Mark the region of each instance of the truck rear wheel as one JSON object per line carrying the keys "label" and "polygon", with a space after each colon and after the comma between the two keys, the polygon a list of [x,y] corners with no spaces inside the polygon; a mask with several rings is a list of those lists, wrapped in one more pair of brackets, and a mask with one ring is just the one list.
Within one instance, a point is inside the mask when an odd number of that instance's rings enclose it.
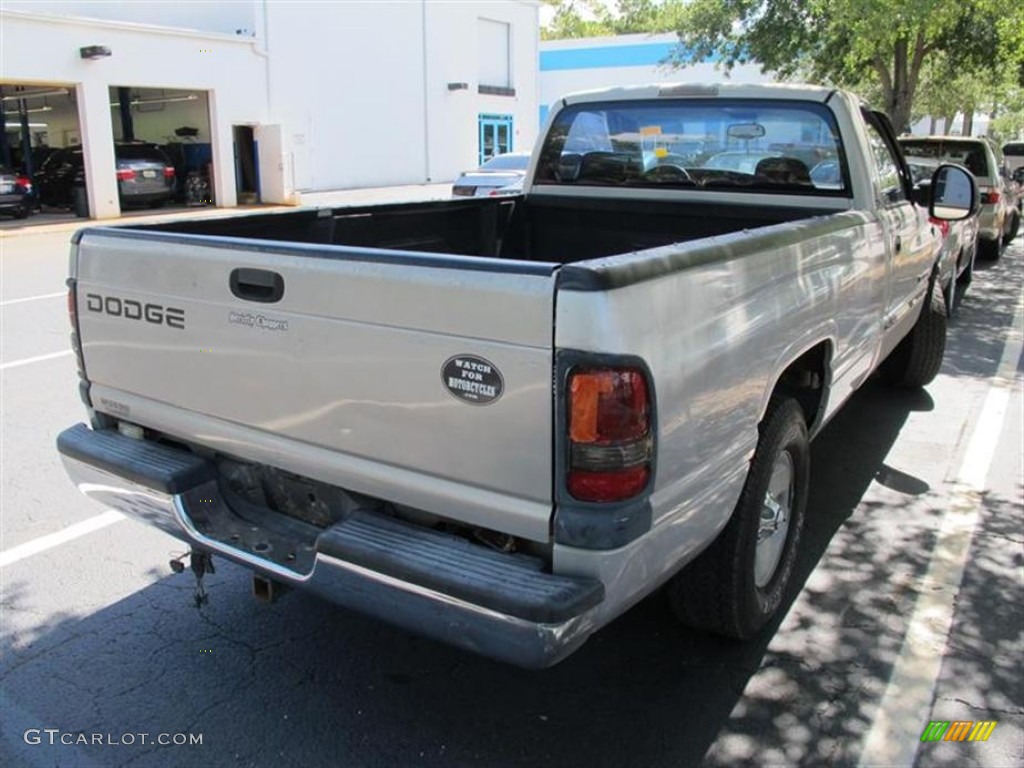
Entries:
{"label": "truck rear wheel", "polygon": [[923,387],[930,383],[939,372],[944,357],[947,329],[947,319],[942,292],[934,287],[917,321],[910,332],[897,346],[881,366],[881,372],[886,382],[895,386],[910,388]]}
{"label": "truck rear wheel", "polygon": [[741,496],[729,522],[712,545],[668,583],[667,592],[672,610],[680,621],[695,628],[740,639],[747,639],[757,633],[775,614],[782,602],[793,571],[804,522],[810,470],[809,439],[803,411],[794,399],[773,400],[759,429],[760,436]]}

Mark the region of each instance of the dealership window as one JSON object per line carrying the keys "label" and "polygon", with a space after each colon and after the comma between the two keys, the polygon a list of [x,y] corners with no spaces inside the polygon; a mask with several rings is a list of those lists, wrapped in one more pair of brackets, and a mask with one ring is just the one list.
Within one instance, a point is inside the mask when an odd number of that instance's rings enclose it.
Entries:
{"label": "dealership window", "polygon": [[510,45],[511,33],[509,24],[485,19],[478,19],[478,50],[479,66],[478,79],[480,92],[497,95],[514,95],[511,78],[511,49]]}
{"label": "dealership window", "polygon": [[499,115],[483,114],[478,117],[479,131],[479,161],[481,165],[494,156],[512,151],[512,137],[513,119],[511,115]]}

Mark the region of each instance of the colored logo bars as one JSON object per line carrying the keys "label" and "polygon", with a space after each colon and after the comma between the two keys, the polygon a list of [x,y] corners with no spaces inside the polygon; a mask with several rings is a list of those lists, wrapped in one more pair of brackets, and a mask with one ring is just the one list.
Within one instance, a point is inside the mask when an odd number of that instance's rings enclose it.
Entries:
{"label": "colored logo bars", "polygon": [[950,741],[987,741],[997,725],[997,721],[938,721],[930,721],[919,739],[923,742]]}

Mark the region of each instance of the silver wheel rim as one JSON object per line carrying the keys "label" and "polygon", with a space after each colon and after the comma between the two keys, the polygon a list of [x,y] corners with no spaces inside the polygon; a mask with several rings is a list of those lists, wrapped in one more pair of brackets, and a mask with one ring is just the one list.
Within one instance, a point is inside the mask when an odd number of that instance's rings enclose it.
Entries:
{"label": "silver wheel rim", "polygon": [[772,579],[779,565],[788,535],[794,491],[794,471],[792,457],[788,451],[782,451],[776,459],[760,512],[754,567],[755,584],[759,588],[764,588]]}

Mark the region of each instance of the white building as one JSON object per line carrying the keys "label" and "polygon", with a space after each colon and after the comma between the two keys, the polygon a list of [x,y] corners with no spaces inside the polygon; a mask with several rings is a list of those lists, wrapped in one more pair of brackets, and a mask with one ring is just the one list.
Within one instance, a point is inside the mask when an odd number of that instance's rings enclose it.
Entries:
{"label": "white building", "polygon": [[4,0],[0,15],[0,85],[7,137],[17,149],[25,122],[34,144],[60,147],[82,143],[91,213],[100,218],[119,214],[113,142],[132,138],[163,144],[196,144],[206,149],[216,204],[230,207],[248,193],[265,202],[295,202],[298,192],[352,187],[448,181],[492,153],[531,148],[537,132],[538,1],[534,0],[439,0],[314,2],[287,0],[102,2],[98,0]]}
{"label": "white building", "polygon": [[640,34],[552,41],[545,41],[540,44],[540,124],[544,124],[551,105],[565,94],[608,87],[670,82],[730,82],[744,84],[772,82],[772,78],[762,73],[761,68],[755,65],[737,65],[728,75],[713,63],[704,63],[676,69],[667,63],[672,51],[678,44],[678,37],[672,33],[662,34]]}

